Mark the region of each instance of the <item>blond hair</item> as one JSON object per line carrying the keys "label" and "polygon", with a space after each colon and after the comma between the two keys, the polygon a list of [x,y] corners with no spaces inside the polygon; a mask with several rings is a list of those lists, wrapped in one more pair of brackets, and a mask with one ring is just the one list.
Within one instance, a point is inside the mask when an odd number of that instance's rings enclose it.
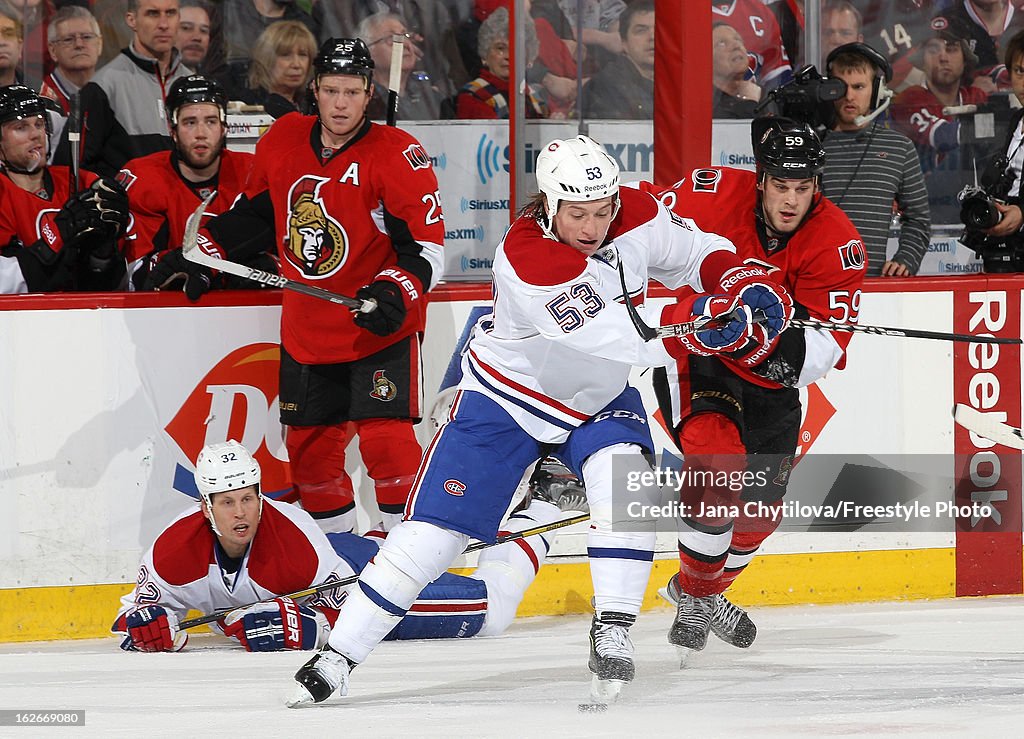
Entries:
{"label": "blond hair", "polygon": [[259,89],[270,90],[272,73],[277,57],[287,54],[295,48],[306,51],[310,62],[304,86],[308,85],[313,76],[313,62],[317,53],[316,39],[303,23],[296,21],[278,21],[267,27],[257,39],[253,47],[252,58],[248,80],[250,89]]}

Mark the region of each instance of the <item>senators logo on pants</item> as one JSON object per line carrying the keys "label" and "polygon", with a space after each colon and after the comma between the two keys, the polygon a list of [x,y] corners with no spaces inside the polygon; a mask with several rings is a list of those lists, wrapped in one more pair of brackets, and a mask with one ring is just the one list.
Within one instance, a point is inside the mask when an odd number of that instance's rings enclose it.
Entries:
{"label": "senators logo on pants", "polygon": [[390,379],[386,377],[384,370],[375,370],[373,377],[373,389],[370,393],[370,397],[386,402],[394,400],[397,395],[397,387]]}
{"label": "senators logo on pants", "polygon": [[289,192],[288,240],[284,254],[293,265],[305,276],[312,279],[320,279],[330,276],[343,266],[349,253],[348,237],[340,223],[330,216],[319,193],[321,188],[330,179],[307,175],[294,182]]}

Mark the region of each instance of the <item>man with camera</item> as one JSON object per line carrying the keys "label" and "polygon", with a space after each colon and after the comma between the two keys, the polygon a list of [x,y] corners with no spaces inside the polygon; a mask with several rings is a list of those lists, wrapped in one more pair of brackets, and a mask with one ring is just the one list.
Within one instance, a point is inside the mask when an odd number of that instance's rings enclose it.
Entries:
{"label": "man with camera", "polygon": [[[826,66],[828,75],[845,83],[846,93],[835,101],[835,123],[823,143],[829,164],[823,174],[823,193],[847,214],[862,237],[868,255],[867,276],[910,277],[916,273],[929,244],[931,223],[928,198],[917,153],[912,142],[903,134],[885,127],[879,117],[888,106],[892,95],[885,85],[892,79],[892,70],[886,58],[871,46],[857,41],[836,47],[828,56]],[[895,206],[901,222],[898,247],[891,259],[887,259],[887,243]]]}
{"label": "man with camera", "polygon": [[[1024,237],[1020,234],[1024,221],[1021,204],[1021,182],[1024,165],[1024,109],[1018,109],[1012,115],[1004,142],[981,177],[981,188],[967,187],[961,195],[961,220],[966,227],[960,241],[975,251],[982,257],[984,272],[1024,272]],[[1012,92],[1024,104],[1024,30],[1014,35],[1007,44],[1004,60],[1009,73]]]}

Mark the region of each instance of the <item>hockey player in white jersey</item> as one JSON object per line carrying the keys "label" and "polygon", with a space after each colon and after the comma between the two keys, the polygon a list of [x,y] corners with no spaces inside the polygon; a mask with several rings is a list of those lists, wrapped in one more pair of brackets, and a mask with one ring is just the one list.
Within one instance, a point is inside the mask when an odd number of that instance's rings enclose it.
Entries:
{"label": "hockey player in white jersey", "polygon": [[[791,299],[759,269],[743,266],[729,240],[703,232],[643,192],[619,188],[619,168],[600,145],[585,136],[549,142],[536,160],[539,193],[507,231],[494,259],[494,308],[476,327],[463,360],[463,377],[447,421],[425,451],[403,522],[391,531],[344,605],[326,646],[297,672],[292,706],[347,693],[350,669],[362,662],[412,605],[423,586],[446,570],[471,537],[494,542],[501,518],[525,469],[549,452],[583,479],[592,514],[588,545],[596,612],[592,620],[590,666],[595,700],[610,701],[634,677],[633,648],[628,632],[638,613],[649,576],[655,542],[655,531],[623,532],[613,527],[612,492],[625,495],[625,475],[650,469],[644,454],[654,452],[646,412],[627,378],[633,366],[662,366],[685,354],[733,351],[759,339],[773,345],[791,315]],[[673,288],[688,284],[702,295],[663,310],[661,323],[690,320],[695,316],[730,316],[720,328],[677,339],[646,343],[638,334],[623,303],[629,299],[642,311],[650,276]],[[750,321],[758,313],[767,321],[763,332]]]}
{"label": "hockey player in white jersey", "polygon": [[[237,640],[248,652],[322,647],[351,585],[296,601],[283,595],[356,575],[378,551],[377,542],[348,533],[324,534],[312,517],[300,508],[264,498],[259,491],[261,468],[241,443],[231,441],[204,447],[197,460],[196,479],[202,501],[171,521],[144,556],[135,588],[124,597],[112,630],[122,636],[121,647],[127,651],[180,651],[187,643],[188,633],[176,627],[191,608],[206,613],[239,607],[224,619],[211,624],[212,630]],[[445,573],[426,587],[415,605],[387,637],[391,639],[454,638],[501,634],[512,621],[521,599],[547,555],[551,535],[537,535],[482,550],[476,570],[469,577]],[[543,465],[531,479],[529,505],[506,520],[504,530],[511,533],[556,521],[565,509],[578,509],[579,486],[550,464]]]}

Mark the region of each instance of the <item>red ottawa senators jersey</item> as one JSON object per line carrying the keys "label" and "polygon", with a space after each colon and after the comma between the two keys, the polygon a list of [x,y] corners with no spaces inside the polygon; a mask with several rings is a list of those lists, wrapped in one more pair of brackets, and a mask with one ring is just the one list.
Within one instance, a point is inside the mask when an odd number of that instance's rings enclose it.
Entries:
{"label": "red ottawa senators jersey", "polygon": [[217,194],[205,211],[208,218],[227,210],[242,191],[254,157],[251,153],[224,150],[221,155],[219,173],[211,181],[204,183],[190,183],[182,177],[172,162],[172,152],[162,151],[134,159],[125,164],[118,177],[129,193],[131,218],[127,234],[129,263],[153,252],[176,248],[181,246],[187,219],[210,192],[216,190]]}
{"label": "red ottawa senators jersey", "polygon": [[[0,175],[2,202],[0,206],[0,245],[7,245],[16,239],[26,246],[30,245],[41,239],[53,250],[59,241],[59,233],[54,219],[69,198],[69,168],[65,166],[48,166],[44,178],[49,192],[28,192],[10,181],[8,177]],[[85,170],[80,170],[81,187],[88,187],[97,179],[96,175]]]}
{"label": "red ottawa senators jersey", "polygon": [[[322,163],[320,157],[317,118],[293,113],[279,119],[257,144],[256,159],[244,193],[250,201],[268,191],[273,208],[281,275],[351,297],[380,272],[397,264],[398,251],[423,256],[432,266],[434,284],[441,275],[444,226],[437,181],[429,157],[415,138],[400,129],[373,123]],[[283,293],[281,337],[284,347],[298,361],[305,364],[341,363],[371,355],[424,328],[426,309],[424,293],[434,285],[415,285],[420,297],[400,331],[382,338],[355,325],[349,310],[289,290]]]}
{"label": "red ottawa senators jersey", "polygon": [[[679,215],[692,219],[700,229],[721,235],[731,240],[743,261],[765,268],[773,278],[786,287],[797,305],[806,309],[810,317],[834,322],[857,323],[862,285],[866,269],[866,254],[859,234],[843,211],[822,196],[810,215],[786,243],[776,250],[761,241],[756,226],[755,209],[758,205],[757,176],[751,171],[722,167],[695,169],[690,176],[667,188],[644,182],[639,184],[642,190],[652,193]],[[779,384],[758,376],[732,360],[721,357],[735,373],[752,383],[778,389]],[[830,333],[842,353],[834,365],[838,369],[845,367],[845,351],[852,333],[835,331]],[[806,365],[822,359],[810,356],[815,349],[808,343]]]}

